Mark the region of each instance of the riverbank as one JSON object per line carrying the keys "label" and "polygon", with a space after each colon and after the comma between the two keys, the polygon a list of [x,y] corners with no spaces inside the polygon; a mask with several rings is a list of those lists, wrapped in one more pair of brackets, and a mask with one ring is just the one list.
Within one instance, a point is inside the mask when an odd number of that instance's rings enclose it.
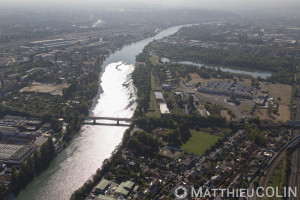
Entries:
{"label": "riverbank", "polygon": [[[86,84],[87,85],[82,85],[81,88],[88,87],[92,86],[96,84],[98,86],[93,90],[95,94],[89,95],[94,97],[90,99],[91,100],[87,99],[86,102],[86,107],[92,108],[89,110],[90,115],[92,109],[96,105],[93,105],[95,101],[95,98],[94,98],[97,94],[101,93],[101,87],[98,87],[104,70],[101,70],[106,66],[103,66],[103,64],[108,57],[115,52],[118,51],[119,47],[116,47],[116,48],[106,54],[101,56],[102,60],[97,60],[97,63],[92,74],[97,74],[97,76],[90,76],[90,78]],[[71,115],[73,116],[72,121],[68,121],[68,124],[62,138],[56,144],[56,152],[59,156],[61,152],[69,146],[71,141],[73,140],[72,138],[77,135],[79,130],[83,128],[78,124],[80,123],[79,116],[83,114],[84,114],[84,110],[82,114],[75,115]],[[71,94],[71,98],[66,99],[71,102],[78,101],[80,101],[81,97],[76,97]],[[135,39],[137,40],[132,41],[132,40],[128,41],[123,44],[123,47],[133,42],[137,42],[140,38]],[[30,180],[30,183],[34,182],[36,178],[36,175],[35,178]],[[15,198],[11,194],[9,198],[10,199]],[[49,161],[49,164],[52,160],[52,157]],[[74,107],[75,111],[78,108]],[[44,168],[47,170],[48,168],[49,167]],[[81,93],[77,93],[77,95],[79,94]],[[23,185],[22,188],[24,187]]]}
{"label": "riverbank", "polygon": [[[71,199],[80,199],[82,196],[83,195],[90,191],[95,185],[109,169],[115,157],[121,154],[121,153],[124,148],[128,138],[129,138],[129,134],[131,131],[134,125],[135,124],[131,124],[131,127],[125,131],[125,132],[122,139],[122,143],[116,147],[116,148],[109,159],[107,159],[97,171],[95,175],[93,176],[93,180],[89,180],[81,187],[75,191],[74,192],[72,195]],[[142,51],[138,52],[141,53]]]}
{"label": "riverbank", "polygon": [[223,71],[224,72],[228,72],[232,74],[244,75],[246,77],[253,77],[255,78],[260,77],[264,79],[265,79],[272,76],[272,72],[268,71],[262,71],[251,69],[246,68],[231,67],[227,66],[227,67],[219,65],[210,65],[204,64],[188,61],[176,61],[172,60],[172,61],[167,58],[164,57],[160,60],[164,63],[175,63],[187,65],[191,65],[201,67],[206,67]]}
{"label": "riverbank", "polygon": [[[22,191],[20,193],[16,199],[54,199],[51,197],[56,196],[61,199],[68,199],[73,191],[81,185],[85,181],[89,179],[95,172],[104,160],[109,157],[117,145],[121,142],[123,135],[119,135],[125,131],[124,127],[85,126],[83,126],[79,134],[75,134],[75,136],[61,153],[53,160],[48,169],[39,176]],[[139,54],[147,43],[155,39],[164,37],[177,31],[181,26],[166,29],[153,37],[128,45],[117,51],[106,58],[102,65],[102,71],[98,76],[102,87],[97,87],[98,93],[94,99],[92,109],[89,110],[90,115],[101,116],[121,115],[127,117],[132,117],[136,104],[136,90],[132,85],[132,81],[130,75],[133,70],[133,66],[135,62],[135,55]],[[115,67],[120,64],[121,60],[123,64],[117,68]],[[80,174],[80,176],[74,176],[74,174]],[[73,183],[71,186],[67,183]]]}

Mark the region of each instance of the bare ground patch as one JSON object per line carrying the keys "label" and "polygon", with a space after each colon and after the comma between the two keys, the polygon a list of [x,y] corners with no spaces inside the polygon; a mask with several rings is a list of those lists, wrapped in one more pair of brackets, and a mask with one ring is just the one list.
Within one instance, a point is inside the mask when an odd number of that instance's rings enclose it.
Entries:
{"label": "bare ground patch", "polygon": [[271,120],[277,122],[282,122],[284,123],[290,120],[290,111],[288,106],[284,105],[279,105],[278,112],[278,114],[268,114],[267,109],[259,109],[255,111],[255,116],[258,116],[261,120],[265,119],[267,120]]}
{"label": "bare ground patch", "polygon": [[20,91],[21,92],[33,92],[44,93],[48,93],[52,95],[58,95],[62,96],[62,90],[69,87],[69,84],[65,83],[59,84],[44,84],[33,82],[30,86],[22,88]]}
{"label": "bare ground patch", "polygon": [[[264,90],[268,90],[270,97],[273,97],[276,102],[283,105],[289,105],[291,102],[292,86],[288,85],[280,84],[273,84],[267,83],[263,88]],[[277,99],[280,98],[280,100]]]}
{"label": "bare ground patch", "polygon": [[227,110],[221,110],[221,113],[220,113],[222,117],[225,117],[227,121],[230,121],[231,120],[231,116],[227,113]]}
{"label": "bare ground patch", "polygon": [[[192,80],[190,82],[194,84],[196,84],[200,82],[200,83],[204,83],[208,81],[224,81],[222,82],[234,81],[231,79],[221,79],[210,77],[212,78],[206,79],[202,78],[202,77],[195,73],[191,73],[190,75]],[[250,79],[243,79],[239,80],[238,78],[235,78],[239,84],[249,86],[251,86],[251,82],[252,83]]]}

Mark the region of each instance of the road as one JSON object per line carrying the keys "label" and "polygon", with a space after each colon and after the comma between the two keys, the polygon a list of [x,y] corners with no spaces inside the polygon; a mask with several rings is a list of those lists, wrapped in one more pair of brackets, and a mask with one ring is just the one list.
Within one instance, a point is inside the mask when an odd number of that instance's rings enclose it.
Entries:
{"label": "road", "polygon": [[[292,152],[291,157],[291,171],[288,182],[288,186],[292,187],[290,188],[295,188],[295,187],[299,188],[299,179],[300,165],[300,148],[297,148]],[[299,94],[300,96],[300,91],[298,91],[297,103],[297,107],[296,116],[295,120],[300,120],[300,101]],[[293,138],[294,138],[300,135],[300,129],[298,128],[293,131]],[[288,199],[293,200],[297,200],[298,198],[297,199],[298,195],[300,197],[299,189],[298,189],[297,193],[298,191],[297,197],[291,197]]]}

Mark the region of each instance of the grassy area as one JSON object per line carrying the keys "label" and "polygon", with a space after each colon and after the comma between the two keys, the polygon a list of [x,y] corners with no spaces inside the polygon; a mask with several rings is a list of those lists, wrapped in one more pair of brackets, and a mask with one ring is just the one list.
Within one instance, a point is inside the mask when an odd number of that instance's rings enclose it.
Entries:
{"label": "grassy area", "polygon": [[297,93],[299,89],[299,87],[298,86],[294,86],[292,92],[292,99],[290,109],[291,113],[290,117],[291,121],[292,119],[293,121],[296,113],[296,109],[297,101],[298,100],[297,97]]}
{"label": "grassy area", "polygon": [[257,116],[262,120],[271,120],[276,122],[280,122],[284,123],[290,120],[290,110],[288,106],[284,105],[279,105],[278,114],[273,114],[269,115],[267,112],[267,109],[257,109],[255,112],[255,116]]}
{"label": "grassy area", "polygon": [[257,115],[260,119],[264,119],[271,120],[277,122],[285,122],[289,120],[290,120],[291,114],[290,108],[289,105],[291,104],[292,98],[292,93],[293,89],[292,86],[283,84],[276,84],[266,83],[266,84],[263,88],[264,90],[268,90],[269,94],[269,98],[270,97],[274,98],[274,101],[279,104],[278,113],[279,114],[274,114],[268,115],[267,110],[268,109],[260,109],[256,110],[255,115],[256,117]]}
{"label": "grassy area", "polygon": [[154,94],[152,90],[151,92],[150,97],[150,103],[148,111],[146,114],[146,117],[161,117],[161,114],[159,106],[157,102]]}
{"label": "grassy area", "polygon": [[154,94],[154,90],[157,90],[158,88],[155,80],[155,76],[151,73],[151,86],[150,103],[149,108],[147,113],[146,114],[147,117],[161,117],[161,114],[159,106],[157,102]]}
{"label": "grassy area", "polygon": [[191,134],[192,134],[191,138],[184,144],[183,144],[181,148],[187,152],[192,153],[199,154],[203,154],[207,148],[208,150],[212,145],[216,143],[216,141],[221,137],[214,135],[201,131],[191,130]]}
{"label": "grassy area", "polygon": [[152,65],[155,66],[159,64],[158,60],[158,56],[152,56],[150,59]]}
{"label": "grassy area", "polygon": [[[231,79],[226,79],[214,78],[212,77],[208,79],[205,79],[200,76],[196,73],[191,73],[190,75],[192,79],[190,82],[196,84],[200,82],[200,83],[204,83],[208,81],[224,81],[222,82],[234,81]],[[238,81],[236,82],[242,85],[251,86],[251,80],[246,78],[244,78],[240,80],[236,77],[234,78]]]}
{"label": "grassy area", "polygon": [[154,77],[153,73],[151,73],[151,86],[152,92],[154,90],[158,90],[158,87],[155,76]]}
{"label": "grassy area", "polygon": [[[282,105],[288,105],[291,103],[292,93],[292,86],[283,84],[274,84],[268,83],[262,88],[269,91],[270,97],[274,98],[275,102],[276,102]],[[277,99],[280,98],[280,100]]]}
{"label": "grassy area", "polygon": [[[267,187],[271,187],[275,188],[278,187],[279,193],[281,195],[283,195],[283,189],[286,185],[287,181],[286,175],[287,169],[287,161],[286,159],[282,159],[274,171],[272,175],[271,175],[267,184]],[[265,198],[269,200],[276,199],[282,199],[284,198],[274,197],[269,197],[271,198],[266,197]]]}
{"label": "grassy area", "polygon": [[31,115],[38,116],[44,116],[42,115],[47,114],[61,116],[63,115],[60,113],[66,113],[70,114],[71,111],[72,113],[72,108],[70,108],[77,105],[75,104],[68,106],[65,105],[66,101],[64,100],[62,96],[56,95],[56,96],[48,94],[39,93],[35,94],[28,94],[26,93],[24,94],[17,92],[5,96],[3,100],[1,105],[9,108],[13,110],[15,110],[26,113],[30,113]]}
{"label": "grassy area", "polygon": [[238,106],[238,110],[244,115],[250,115],[251,109],[252,111],[253,106]]}
{"label": "grassy area", "polygon": [[220,113],[222,117],[225,117],[227,121],[230,121],[231,120],[231,116],[228,114],[227,110],[221,110],[221,113]]}

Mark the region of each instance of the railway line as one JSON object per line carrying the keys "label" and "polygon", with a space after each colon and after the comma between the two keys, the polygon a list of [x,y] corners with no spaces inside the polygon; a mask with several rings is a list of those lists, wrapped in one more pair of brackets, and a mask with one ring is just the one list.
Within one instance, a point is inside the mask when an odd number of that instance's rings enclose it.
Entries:
{"label": "railway line", "polygon": [[[300,165],[300,148],[295,148],[295,149],[291,154],[291,170],[290,175],[288,179],[288,186],[294,188],[296,187],[299,188],[299,181]],[[295,120],[300,120],[300,91],[298,91],[297,98],[297,107]],[[293,132],[293,138],[300,136],[300,129],[297,127]],[[297,200],[300,195],[299,190],[298,188],[297,193],[297,197],[292,197],[289,198],[289,200]]]}
{"label": "railway line", "polygon": [[[291,172],[289,177],[288,178],[288,186],[292,188],[296,188],[295,187],[299,188],[300,162],[300,150],[297,137],[298,139],[300,136],[300,126],[295,124],[294,129],[292,135],[292,139],[289,144],[291,144],[290,145],[283,147],[269,163],[266,169],[264,178],[263,176],[260,182],[260,186],[265,187],[266,189],[269,178],[273,173],[278,164],[279,164],[280,160],[282,160],[286,154],[288,149],[292,147],[293,150],[290,156],[291,160]],[[300,121],[300,92],[299,90],[297,97],[297,107],[295,121]],[[287,199],[291,200],[295,200],[299,199],[300,195],[299,190],[297,190],[298,194],[297,193],[297,197],[290,197]]]}

